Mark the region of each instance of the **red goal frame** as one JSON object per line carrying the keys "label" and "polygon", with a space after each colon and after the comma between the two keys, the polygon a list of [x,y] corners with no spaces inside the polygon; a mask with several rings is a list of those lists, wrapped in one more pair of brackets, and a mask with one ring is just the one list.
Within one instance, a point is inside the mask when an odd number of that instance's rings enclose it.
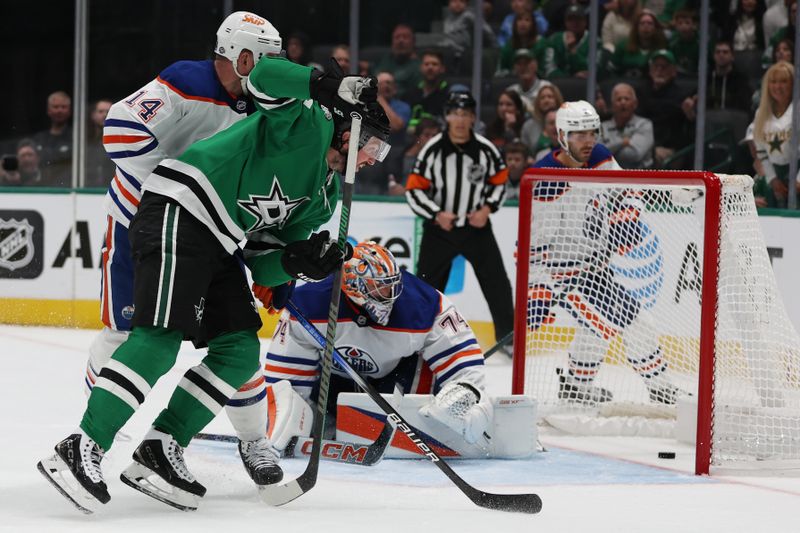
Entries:
{"label": "red goal frame", "polygon": [[648,184],[705,186],[705,214],[703,244],[703,285],[701,295],[700,353],[697,397],[698,401],[695,474],[709,474],[712,440],[713,398],[717,307],[717,290],[722,192],[720,179],[712,173],[703,171],[666,171],[566,169],[535,169],[527,170],[520,183],[518,238],[516,258],[517,269],[516,278],[513,367],[512,374],[512,394],[524,394],[526,333],[527,329],[527,287],[529,278],[532,205],[532,187],[538,181],[558,181],[646,185]]}

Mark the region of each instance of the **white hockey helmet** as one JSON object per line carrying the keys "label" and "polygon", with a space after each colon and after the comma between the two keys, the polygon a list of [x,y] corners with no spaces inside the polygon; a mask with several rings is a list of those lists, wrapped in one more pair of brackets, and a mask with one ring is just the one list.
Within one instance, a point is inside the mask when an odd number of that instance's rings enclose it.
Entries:
{"label": "white hockey helmet", "polygon": [[556,126],[559,143],[564,150],[569,150],[567,142],[567,138],[571,132],[595,130],[599,131],[601,127],[600,117],[593,106],[584,100],[569,102],[564,102],[556,113]]}
{"label": "white hockey helmet", "polygon": [[282,47],[282,40],[278,31],[269,21],[253,13],[244,11],[239,11],[231,14],[223,21],[217,32],[217,40],[215,48],[216,53],[230,60],[235,68],[240,52],[245,49],[250,50],[253,54],[255,63],[263,57],[270,54],[277,55],[281,53]]}

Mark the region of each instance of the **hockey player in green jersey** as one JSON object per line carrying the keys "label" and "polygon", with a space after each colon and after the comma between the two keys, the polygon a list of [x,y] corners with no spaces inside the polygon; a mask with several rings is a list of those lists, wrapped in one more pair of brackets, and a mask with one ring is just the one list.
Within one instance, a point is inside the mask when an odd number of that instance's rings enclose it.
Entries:
{"label": "hockey player in green jersey", "polygon": [[[147,180],[139,209],[129,228],[135,269],[133,330],[98,376],[79,429],[55,446],[56,454],[40,462],[38,467],[63,495],[85,512],[110,499],[99,465],[115,435],[139,407],[155,382],[174,365],[182,339],[208,345],[208,356],[185,373],[168,404],[133,455],[134,462],[121,475],[122,482],[181,510],[194,510],[206,490],[189,471],[183,460],[183,450],[195,434],[211,421],[243,383],[259,371],[259,345],[257,332],[262,324],[245,275],[245,262],[256,284],[273,287],[293,279],[322,280],[342,264],[343,253],[326,232],[312,233],[332,216],[338,194],[338,178],[349,143],[349,116],[355,110],[363,117],[359,140],[358,167],[382,160],[388,151],[388,119],[378,103],[375,79],[343,75],[333,69],[325,74],[274,56],[260,60],[248,78],[247,88],[260,111],[210,138],[194,144],[177,159],[163,161]],[[266,482],[279,482],[283,471],[274,463]],[[243,253],[239,243],[247,240],[249,253]]]}

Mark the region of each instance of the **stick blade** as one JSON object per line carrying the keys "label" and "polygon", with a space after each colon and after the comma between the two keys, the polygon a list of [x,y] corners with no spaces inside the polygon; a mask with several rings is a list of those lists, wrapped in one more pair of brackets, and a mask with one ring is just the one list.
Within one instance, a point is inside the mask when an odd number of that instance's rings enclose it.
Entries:
{"label": "stick blade", "polygon": [[474,503],[482,507],[494,510],[531,514],[535,514],[540,512],[542,508],[542,499],[536,494],[497,494],[482,492],[471,498]]}
{"label": "stick blade", "polygon": [[312,482],[306,483],[307,479],[302,476],[283,484],[278,484],[259,486],[259,495],[262,501],[267,504],[273,506],[279,506],[284,505],[300,497],[314,486],[316,479],[310,480]]}

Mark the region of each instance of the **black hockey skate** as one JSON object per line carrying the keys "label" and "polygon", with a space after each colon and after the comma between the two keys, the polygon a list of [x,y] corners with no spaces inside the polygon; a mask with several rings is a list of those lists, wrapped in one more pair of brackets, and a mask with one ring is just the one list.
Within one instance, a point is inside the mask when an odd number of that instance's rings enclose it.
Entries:
{"label": "black hockey skate", "polygon": [[38,470],[48,479],[59,492],[81,511],[88,514],[92,513],[98,507],[97,502],[104,504],[110,500],[110,496],[103,478],[100,463],[103,457],[104,452],[101,447],[82,431],[78,431],[60,442],[55,447],[55,455],[41,461],[37,465]]}
{"label": "black hockey skate", "polygon": [[559,380],[559,386],[558,399],[575,403],[584,404],[589,406],[610,401],[614,398],[612,392],[604,388],[588,384],[582,383],[576,380],[570,374],[564,375],[563,368],[556,368]]}
{"label": "black hockey skate", "polygon": [[168,505],[184,511],[192,511],[197,509],[198,501],[206,492],[206,487],[197,482],[186,466],[183,456],[183,449],[172,436],[153,428],[134,452],[133,457],[134,462],[121,473],[120,479],[129,486]]}
{"label": "black hockey skate", "polygon": [[272,446],[270,441],[266,438],[262,438],[254,441],[239,441],[238,448],[244,466],[248,474],[255,483],[260,486],[268,485],[276,483],[282,480],[283,476],[283,472],[278,464],[279,456],[277,452]]}

